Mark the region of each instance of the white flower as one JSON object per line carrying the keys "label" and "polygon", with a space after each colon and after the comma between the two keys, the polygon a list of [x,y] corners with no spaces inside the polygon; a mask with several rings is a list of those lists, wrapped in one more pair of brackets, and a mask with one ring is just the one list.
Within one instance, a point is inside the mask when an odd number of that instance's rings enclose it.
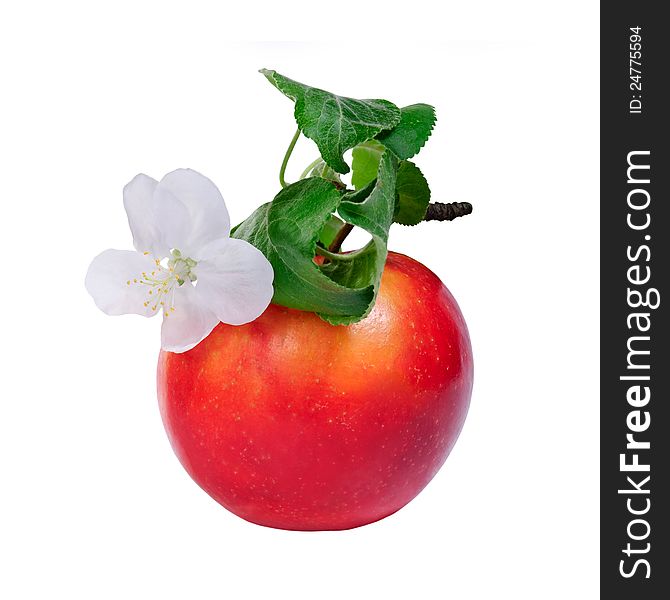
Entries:
{"label": "white flower", "polygon": [[161,343],[163,349],[175,352],[186,352],[204,339],[220,321],[228,324],[239,325],[252,321],[262,314],[270,302],[273,294],[273,269],[261,251],[245,241],[230,238],[230,220],[224,201],[218,189],[209,179],[190,169],[179,169],[168,174],[159,182],[143,174],[138,175],[124,187],[124,203],[136,251],[106,250],[93,260],[86,276],[85,285],[98,307],[108,315],[135,314],[150,317],[163,311]]}

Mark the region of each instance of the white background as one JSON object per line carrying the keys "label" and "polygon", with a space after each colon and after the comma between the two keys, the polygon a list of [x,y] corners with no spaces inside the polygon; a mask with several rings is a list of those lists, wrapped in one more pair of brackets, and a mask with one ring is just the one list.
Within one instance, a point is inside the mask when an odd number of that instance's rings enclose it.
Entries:
{"label": "white background", "polygon": [[[0,13],[0,168],[2,172],[0,483],[0,597],[9,599],[358,598],[552,599],[597,597],[598,297],[598,15],[597,2],[413,2],[274,5],[192,2],[21,2]],[[254,527],[224,510],[192,483],[172,453],[159,420],[154,380],[160,322],[136,317],[109,318],[97,311],[82,284],[90,258],[107,247],[132,248],[120,194],[124,184],[141,171],[158,178],[176,167],[194,167],[219,184],[235,223],[278,192],[277,170],[294,128],[291,105],[256,72],[259,67],[274,68],[290,77],[353,97],[385,97],[400,105],[424,101],[437,106],[438,127],[417,161],[430,181],[434,200],[473,202],[475,214],[455,222],[392,229],[390,248],[412,255],[435,271],[455,294],[469,324],[476,360],[475,388],[470,413],[461,437],[442,471],[419,497],[392,518],[349,532],[301,534]],[[314,144],[303,139],[288,170],[290,180],[315,156]],[[237,43],[241,40],[322,40],[318,43]]]}

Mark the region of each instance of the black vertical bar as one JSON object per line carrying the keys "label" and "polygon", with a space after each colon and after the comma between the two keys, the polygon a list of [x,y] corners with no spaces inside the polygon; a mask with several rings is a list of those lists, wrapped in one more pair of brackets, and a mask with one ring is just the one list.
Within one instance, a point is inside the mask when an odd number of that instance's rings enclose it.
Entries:
{"label": "black vertical bar", "polygon": [[601,2],[601,459],[601,598],[670,599],[670,565],[668,519],[670,508],[670,402],[669,386],[670,356],[668,319],[670,262],[670,224],[668,217],[670,162],[669,98],[667,80],[670,76],[670,33],[664,13],[667,6],[661,2],[642,1],[620,2]]}

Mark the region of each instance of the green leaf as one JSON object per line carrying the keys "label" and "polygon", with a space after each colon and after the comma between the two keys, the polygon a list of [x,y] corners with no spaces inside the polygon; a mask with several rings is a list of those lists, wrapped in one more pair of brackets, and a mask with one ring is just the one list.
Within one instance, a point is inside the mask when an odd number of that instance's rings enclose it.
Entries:
{"label": "green leaf", "polygon": [[342,181],[338,173],[336,172],[330,167],[322,160],[321,160],[311,169],[307,175],[309,177],[319,177],[335,182],[338,186],[342,187],[346,187]]}
{"label": "green leaf", "polygon": [[[416,225],[424,219],[427,207],[430,201],[430,191],[427,181],[419,169],[414,163],[403,160],[399,166],[396,185],[397,200],[394,221],[404,225]],[[376,178],[381,158],[385,149],[383,145],[374,141],[368,141],[353,149],[352,176],[352,182],[357,190],[362,189]]]}
{"label": "green leaf", "polygon": [[430,190],[427,181],[418,167],[410,161],[402,161],[398,169],[396,190],[398,197],[394,222],[406,225],[415,225],[423,221],[430,199]]}
{"label": "green leaf", "polygon": [[376,178],[381,157],[385,149],[383,145],[373,140],[371,140],[355,147],[352,152],[352,183],[357,190],[363,188]]}
{"label": "green leaf", "polygon": [[373,239],[376,235],[386,243],[390,226],[393,220],[395,201],[395,194],[396,174],[399,162],[388,152],[384,152],[381,157],[376,183],[368,197],[363,200],[358,200],[359,195],[354,194],[348,199],[343,199],[338,210],[339,215],[346,221],[356,226],[361,227],[373,235]]}
{"label": "green leaf", "polygon": [[321,268],[332,280],[348,287],[360,288],[367,286],[373,288],[373,298],[363,314],[348,317],[321,315],[324,319],[333,324],[351,324],[368,315],[374,305],[387,256],[388,231],[393,221],[396,177],[399,162],[388,152],[384,152],[380,160],[377,180],[362,191],[344,197],[338,209],[340,216],[347,222],[364,229],[370,233],[372,238],[369,244],[361,250],[343,256],[342,260],[330,262]]}
{"label": "green leaf", "polygon": [[328,248],[333,242],[337,234],[344,224],[342,220],[331,214],[320,232],[318,240],[324,248]]}
{"label": "green leaf", "polygon": [[[376,179],[360,191],[342,194],[333,183],[318,177],[303,179],[283,189],[272,202],[262,206],[234,230],[233,237],[246,240],[262,251],[274,267],[274,303],[294,308],[314,312],[332,324],[350,324],[364,318],[373,307],[387,255],[388,232],[393,219],[398,161],[389,151],[382,154]],[[329,260],[320,267],[314,261],[318,240],[326,247],[344,222],[333,215],[336,210],[344,221],[363,228],[371,234],[372,239],[365,248],[351,253],[339,254],[327,254]]]}
{"label": "green leaf", "polygon": [[416,155],[425,144],[432,132],[436,119],[434,107],[424,104],[415,104],[401,109],[401,116],[400,121],[392,130],[381,132],[376,138],[394,153],[399,159],[408,159]]}
{"label": "green leaf", "polygon": [[308,86],[285,77],[273,70],[262,69],[261,71],[270,82],[285,95],[295,101],[295,118],[303,134],[315,142],[325,162],[338,173],[347,173],[350,169],[343,159],[344,153],[349,149],[374,137],[382,131],[392,129],[400,122],[401,110],[391,102],[379,99],[367,100],[359,100],[336,95],[326,91]]}
{"label": "green leaf", "polygon": [[341,194],[333,184],[324,179],[314,177],[301,180],[283,189],[272,202],[262,205],[234,231],[233,237],[247,241],[263,252],[274,268],[274,303],[289,307],[335,317],[363,316],[374,298],[375,289],[371,286],[352,288],[341,285],[323,273],[313,260],[318,236],[329,217],[337,208],[341,200]]}

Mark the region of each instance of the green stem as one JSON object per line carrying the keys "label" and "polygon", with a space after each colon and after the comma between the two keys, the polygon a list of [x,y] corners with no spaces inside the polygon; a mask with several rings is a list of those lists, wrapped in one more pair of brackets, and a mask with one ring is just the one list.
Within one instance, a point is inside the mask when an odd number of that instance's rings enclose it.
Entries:
{"label": "green stem", "polygon": [[300,179],[304,179],[309,173],[318,163],[322,161],[321,156],[310,163],[300,176]]}
{"label": "green stem", "polygon": [[284,178],[287,165],[290,157],[293,151],[301,132],[300,129],[298,129],[292,139],[286,152],[280,169],[279,178],[282,189],[288,186]]}

